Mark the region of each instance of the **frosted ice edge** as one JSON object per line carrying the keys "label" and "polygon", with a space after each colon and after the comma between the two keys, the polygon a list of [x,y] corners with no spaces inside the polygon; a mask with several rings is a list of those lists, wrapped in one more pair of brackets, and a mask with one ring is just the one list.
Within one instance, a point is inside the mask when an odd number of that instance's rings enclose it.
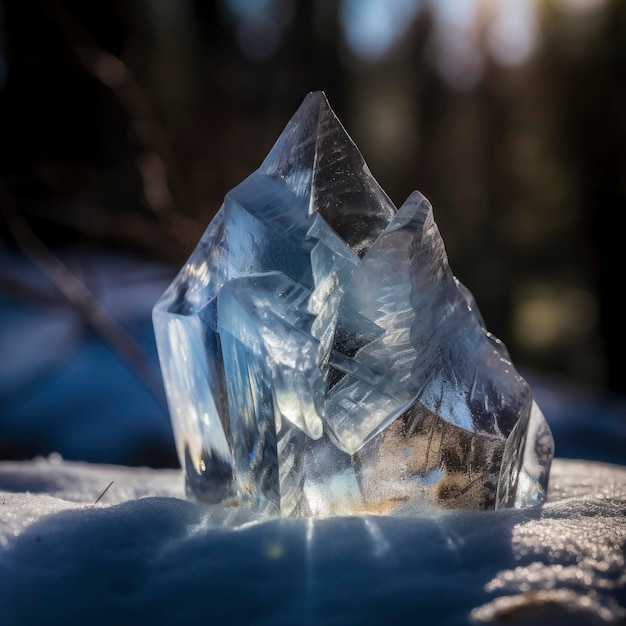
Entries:
{"label": "frosted ice edge", "polygon": [[307,96],[258,170],[231,190],[186,264],[153,309],[154,328],[177,448],[190,496],[206,502],[234,501],[269,515],[298,516],[401,511],[417,506],[496,508],[536,504],[544,500],[554,448],[551,432],[525,380],[516,372],[504,345],[487,331],[471,293],[453,276],[429,201],[415,191],[398,211],[370,173],[362,157],[320,91]]}

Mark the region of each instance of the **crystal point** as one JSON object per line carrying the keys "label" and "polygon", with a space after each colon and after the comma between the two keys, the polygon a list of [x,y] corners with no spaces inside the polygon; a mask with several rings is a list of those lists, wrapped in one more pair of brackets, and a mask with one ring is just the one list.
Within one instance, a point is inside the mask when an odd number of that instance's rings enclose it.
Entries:
{"label": "crystal point", "polygon": [[309,93],[258,170],[230,191],[192,254],[153,309],[155,334],[179,457],[185,471],[188,494],[201,501],[235,501],[269,515],[300,516],[399,511],[424,506],[475,508],[523,507],[544,500],[554,448],[551,432],[526,382],[515,369],[504,345],[487,331],[471,293],[453,276],[430,203],[417,191],[398,210],[372,176],[359,151],[332,110],[323,92]]}

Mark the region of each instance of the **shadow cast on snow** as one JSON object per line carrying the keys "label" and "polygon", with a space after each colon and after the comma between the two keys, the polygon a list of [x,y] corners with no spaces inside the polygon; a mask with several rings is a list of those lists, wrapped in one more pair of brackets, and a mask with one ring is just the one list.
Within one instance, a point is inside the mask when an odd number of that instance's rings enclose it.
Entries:
{"label": "shadow cast on snow", "polygon": [[86,623],[94,624],[167,624],[201,620],[208,624],[415,624],[417,619],[430,624],[468,624],[471,610],[489,599],[485,584],[514,560],[511,538],[515,526],[541,516],[541,509],[497,512],[452,512],[420,517],[345,517],[311,520],[271,520],[253,523],[244,513],[220,508],[208,509],[180,499],[148,497],[109,507],[91,506],[46,516],[10,540],[0,553],[0,622],[5,625]]}

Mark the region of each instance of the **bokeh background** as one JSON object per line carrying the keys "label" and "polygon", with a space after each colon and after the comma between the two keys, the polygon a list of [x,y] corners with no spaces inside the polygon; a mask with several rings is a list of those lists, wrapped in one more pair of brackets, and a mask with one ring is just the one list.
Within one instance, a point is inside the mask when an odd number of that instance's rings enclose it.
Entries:
{"label": "bokeh background", "polygon": [[256,169],[308,91],[323,90],[379,182],[398,206],[416,188],[431,200],[455,275],[473,291],[489,329],[506,343],[516,365],[535,385],[547,417],[555,429],[582,410],[584,427],[557,440],[557,453],[567,456],[599,456],[586,448],[594,436],[594,420],[608,420],[619,437],[596,446],[613,449],[606,459],[624,461],[626,372],[622,290],[622,215],[626,210],[626,3],[621,0],[94,0],[0,0],[0,458],[21,458],[57,452],[68,458],[158,466],[176,465],[149,317],[152,305],[190,253],[228,190]]}

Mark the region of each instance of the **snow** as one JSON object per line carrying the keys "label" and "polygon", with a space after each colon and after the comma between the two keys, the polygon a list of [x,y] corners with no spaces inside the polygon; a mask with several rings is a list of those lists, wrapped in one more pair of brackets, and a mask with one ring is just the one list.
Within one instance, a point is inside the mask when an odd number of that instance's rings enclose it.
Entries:
{"label": "snow", "polygon": [[0,464],[0,624],[176,624],[194,621],[209,624],[472,624],[509,622],[518,624],[617,624],[626,622],[626,468],[604,463],[558,459],[554,463],[548,502],[543,507],[495,512],[448,511],[398,516],[359,516],[306,520],[255,520],[242,509],[198,505],[185,499],[179,470],[138,468],[65,461],[54,457]]}
{"label": "snow", "polygon": [[523,371],[554,433],[558,458],[553,463],[548,502],[540,508],[494,512],[421,512],[392,517],[362,516],[307,520],[256,520],[244,510],[202,506],[185,499],[181,472],[176,466],[172,433],[164,401],[150,318],[151,307],[173,277],[174,269],[102,251],[66,251],[60,256],[79,274],[110,313],[143,348],[154,375],[152,384],[86,328],[83,320],[62,302],[36,268],[8,252],[0,258],[2,284],[21,283],[23,292],[0,291],[0,458],[25,459],[0,461],[0,626],[186,624],[283,626],[379,625],[582,624],[626,624],[626,399],[586,393]]}

